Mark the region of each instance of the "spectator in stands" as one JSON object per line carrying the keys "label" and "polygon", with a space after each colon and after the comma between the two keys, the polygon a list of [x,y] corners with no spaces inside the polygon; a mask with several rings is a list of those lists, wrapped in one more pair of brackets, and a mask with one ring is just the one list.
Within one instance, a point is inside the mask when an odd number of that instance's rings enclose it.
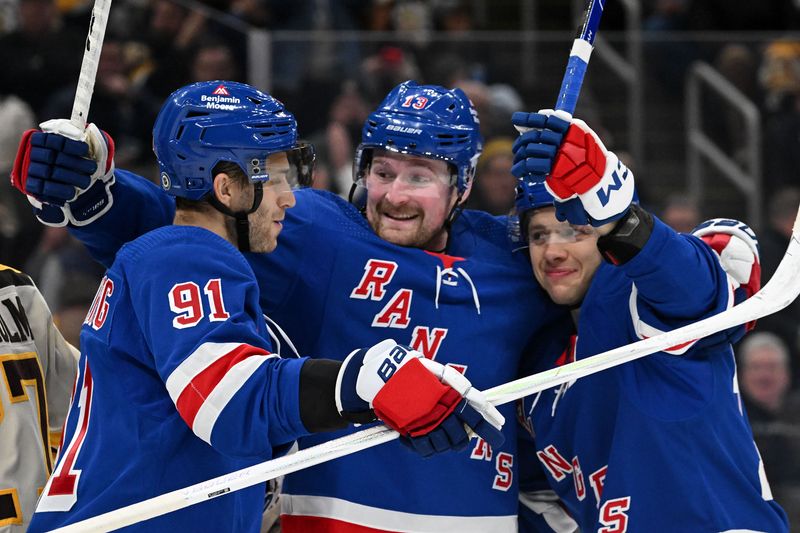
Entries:
{"label": "spectator in stands", "polygon": [[779,413],[784,404],[791,385],[791,377],[789,371],[789,354],[786,346],[778,336],[768,332],[755,331],[742,342],[737,351],[739,358],[739,371],[742,393],[751,421],[768,419]]}
{"label": "spectator in stands", "polygon": [[756,101],[760,100],[760,90],[758,86],[758,60],[751,47],[742,44],[732,43],[724,46],[717,56],[715,63],[716,68],[740,91],[751,100]]}
{"label": "spectator in stands", "polygon": [[[733,155],[735,160],[742,163],[747,153],[749,133],[746,127],[746,121],[741,111],[721,98],[710,98],[703,101],[704,117],[711,120],[704,120],[704,125],[708,130],[709,135],[720,144],[723,150]],[[758,57],[752,48],[743,44],[733,43],[724,46],[717,55],[714,64],[718,71],[737,89],[747,98],[757,104],[761,102],[762,98],[758,81]]]}
{"label": "spectator in stands", "polygon": [[69,293],[64,292],[66,286],[78,280],[85,280],[96,288],[104,273],[104,268],[92,259],[85,247],[69,234],[65,227],[46,226],[44,232],[36,250],[27,263],[26,270],[37,282],[38,287],[49,306],[58,311],[62,308],[61,296]]}
{"label": "spectator in stands", "polygon": [[[489,65],[493,62],[508,62],[509,58],[505,54],[499,53],[490,56],[491,52],[487,48],[486,43],[470,38],[471,33],[477,29],[477,22],[474,16],[471,3],[460,0],[451,0],[438,3],[433,12],[434,29],[442,33],[444,38],[430,44],[427,48],[424,55],[420,55],[420,61],[424,58],[433,58],[443,55],[455,55],[465,59],[468,79],[489,83],[488,72]],[[513,53],[511,61],[518,60]]]}
{"label": "spectator in stands", "polygon": [[189,77],[191,82],[219,80],[242,80],[239,66],[232,48],[221,40],[209,39],[201,42],[195,47],[192,54]]}
{"label": "spectator in stands", "polygon": [[[12,194],[12,188],[8,179],[0,181],[0,264],[10,264],[23,265],[35,247],[42,230],[41,225],[37,223],[27,200],[19,194]],[[9,176],[11,170],[22,131],[35,127],[36,123],[33,112],[25,102],[16,96],[8,94],[0,94],[0,124],[4,124],[0,131],[0,175]]]}
{"label": "spectator in stands", "polygon": [[414,79],[419,79],[419,69],[412,55],[399,46],[382,46],[378,52],[365,58],[361,63],[359,77],[360,86],[364,88],[364,95],[370,103],[377,102],[394,87],[405,80]]}
{"label": "spectator in stands", "polygon": [[[357,76],[362,55],[360,39],[330,39],[323,38],[310,40],[276,39],[272,47],[272,78],[273,90],[290,108],[298,109],[312,98],[329,91],[328,82]],[[366,0],[294,0],[290,2],[283,0],[259,0],[266,6],[268,13],[268,29],[290,31],[353,31],[359,29],[359,20],[366,8]],[[298,122],[303,125],[307,123],[298,115]],[[299,92],[299,99],[291,98]]]}
{"label": "spectator in stands", "polygon": [[792,40],[779,40],[768,44],[764,49],[758,74],[759,81],[765,93],[765,108],[769,111],[777,111],[787,105],[786,99],[793,100],[800,90],[800,42]]}
{"label": "spectator in stands", "polygon": [[676,194],[669,197],[668,198],[661,213],[661,220],[677,232],[684,233],[690,233],[703,219],[697,204],[684,194]]}
{"label": "spectator in stands", "polygon": [[146,86],[157,99],[161,100],[171,93],[175,88],[185,84],[188,77],[188,67],[191,57],[191,47],[205,30],[206,17],[197,11],[191,11],[169,0],[154,0],[151,6],[149,24],[144,36],[145,41],[149,48],[153,63],[151,72],[147,79]]}
{"label": "spectator in stands", "polygon": [[233,15],[252,25],[263,28],[268,24],[270,15],[265,2],[258,0],[230,0],[228,11]]}
{"label": "spectator in stands", "polygon": [[419,47],[429,44],[433,27],[434,15],[434,2],[419,0],[378,0],[371,2],[367,23],[367,29],[371,31],[394,32],[408,37],[414,47]]}
{"label": "spectator in stands", "polygon": [[506,137],[499,137],[491,140],[485,144],[483,152],[477,166],[475,182],[467,204],[467,208],[483,210],[495,215],[508,215],[514,203],[517,180],[511,173],[513,161],[512,147],[513,139]]}
{"label": "spectator in stands", "polygon": [[768,221],[768,227],[759,233],[761,253],[762,276],[766,280],[770,278],[780,262],[789,243],[792,233],[792,229],[800,204],[800,187],[794,186],[776,190],[770,198],[767,209]]}
{"label": "spectator in stands", "polygon": [[800,136],[800,41],[781,40],[769,44],[764,50],[759,71],[759,81],[764,94],[764,105],[766,112],[764,123],[764,190],[773,191],[781,187],[798,183],[800,164],[800,152],[797,148],[797,141]]}
{"label": "spectator in stands", "polygon": [[[341,92],[334,100],[329,113],[330,119],[324,131],[324,149],[322,150],[329,175],[328,189],[346,197],[352,185],[353,154],[361,139],[362,127],[371,109],[354,81],[348,80],[343,83]],[[315,143],[316,147],[321,143]]]}
{"label": "spectator in stands", "polygon": [[[800,188],[794,187],[789,187],[775,191],[770,199],[767,207],[768,227],[759,232],[762,279],[766,281],[771,278],[788,246],[792,232],[792,228],[800,203]],[[759,321],[758,329],[762,331],[769,331],[778,335],[788,347],[791,357],[791,367],[794,386],[800,385],[800,301],[795,301],[782,311],[765,317]]]}
{"label": "spectator in stands", "polygon": [[29,104],[35,113],[39,113],[45,101],[68,80],[76,80],[79,72],[85,36],[62,26],[55,0],[19,0],[18,26],[15,31],[0,37],[0,63],[3,67],[3,92],[16,95]]}
{"label": "spectator in stands", "polygon": [[739,361],[739,379],[742,398],[750,420],[755,440],[761,454],[770,484],[777,501],[782,504],[789,514],[800,512],[800,392],[790,393],[790,370],[788,349],[781,339],[772,333],[754,332],[745,338],[737,350]]}
{"label": "spectator in stands", "polygon": [[645,41],[646,66],[661,84],[667,88],[665,94],[682,95],[685,74],[692,62],[698,59],[703,55],[697,43],[688,38],[675,40],[668,37],[672,32],[679,32],[688,30],[691,26],[689,13],[692,0],[654,0],[653,5],[653,11],[643,22],[642,27],[647,37]]}
{"label": "spectator in stands", "polygon": [[[114,155],[118,165],[130,167],[152,159],[150,136],[154,120],[161,103],[152,96],[145,87],[135,87],[132,83],[125,51],[126,43],[108,34],[105,39],[100,57],[90,111],[92,120],[109,125],[108,131],[117,142],[118,149]],[[62,81],[63,87],[51,97],[43,108],[43,115],[50,117],[69,117],[74,99],[76,74]]]}
{"label": "spectator in stands", "polygon": [[58,307],[54,309],[53,320],[67,342],[80,349],[80,331],[83,323],[88,313],[98,286],[98,280],[94,274],[73,269],[64,278],[59,289],[58,298]]}

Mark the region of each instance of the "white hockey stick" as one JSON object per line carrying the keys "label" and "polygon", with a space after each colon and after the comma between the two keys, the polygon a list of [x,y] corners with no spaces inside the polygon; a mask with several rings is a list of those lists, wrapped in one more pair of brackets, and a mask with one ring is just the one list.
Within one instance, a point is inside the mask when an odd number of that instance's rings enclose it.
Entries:
{"label": "white hockey stick", "polygon": [[86,41],[82,63],[71,114],[70,122],[77,127],[80,132],[84,131],[95,83],[96,75],[112,0],[95,0]]}
{"label": "white hockey stick", "polygon": [[[744,302],[718,314],[689,325],[556,368],[513,381],[484,391],[494,405],[504,404],[540,391],[694,340],[761,318],[785,308],[800,294],[800,214],[799,210],[788,249],[772,279],[757,293]],[[242,489],[261,482],[396,439],[399,434],[383,426],[377,426],[244,469],[140,502],[55,530],[61,532],[110,531]]]}

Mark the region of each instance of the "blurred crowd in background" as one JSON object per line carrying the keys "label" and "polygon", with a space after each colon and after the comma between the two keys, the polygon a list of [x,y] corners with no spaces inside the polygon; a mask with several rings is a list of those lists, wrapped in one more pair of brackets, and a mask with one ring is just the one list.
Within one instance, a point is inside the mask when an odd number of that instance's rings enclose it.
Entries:
{"label": "blurred crowd in background", "polygon": [[[533,82],[523,83],[518,46],[522,38],[489,40],[474,38],[486,32],[521,32],[520,0],[206,0],[114,0],[89,117],[116,140],[116,165],[157,178],[150,130],[162,101],[175,89],[192,81],[223,79],[247,81],[248,49],[244,26],[292,33],[270,45],[270,90],[297,116],[302,136],[314,143],[317,153],[315,186],[346,196],[350,189],[352,160],[365,118],[392,86],[407,79],[465,89],[479,111],[485,143],[468,207],[504,215],[513,208],[515,179],[511,174],[511,145],[516,134],[509,122],[512,112],[550,107],[559,84],[576,23],[562,0],[536,0],[536,27],[543,32],[562,32],[554,46],[541,49],[558,68],[533,72]],[[770,279],[786,248],[800,200],[800,3],[790,0],[642,0],[642,27],[645,37],[645,73],[649,107],[679,117],[685,77],[693,61],[707,61],[756,105],[762,115],[763,223],[758,229],[763,281]],[[91,7],[87,0],[0,0],[0,62],[5,70],[0,90],[0,170],[8,176],[21,132],[44,120],[69,116]],[[800,301],[784,311],[764,319],[737,349],[741,393],[776,496],[796,521],[800,511]],[[64,229],[38,225],[26,201],[4,181],[0,188],[0,262],[26,270],[39,285],[68,340],[78,346],[79,329],[103,271]],[[741,216],[737,198],[709,207],[689,198],[680,172],[664,184],[650,179],[647,161],[634,161],[623,143],[615,142],[614,116],[588,80],[577,115],[586,120],[635,172],[642,203],[677,230],[687,232],[707,217]],[[741,119],[709,103],[704,112],[713,136],[735,160],[743,147]],[[601,30],[611,35],[623,28],[623,17],[615,2],[608,2]],[[671,139],[655,142],[655,148],[675,151],[667,156],[682,162],[683,129],[673,130]],[[658,139],[663,124],[649,122],[644,136]],[[601,75],[590,68],[587,79]]]}

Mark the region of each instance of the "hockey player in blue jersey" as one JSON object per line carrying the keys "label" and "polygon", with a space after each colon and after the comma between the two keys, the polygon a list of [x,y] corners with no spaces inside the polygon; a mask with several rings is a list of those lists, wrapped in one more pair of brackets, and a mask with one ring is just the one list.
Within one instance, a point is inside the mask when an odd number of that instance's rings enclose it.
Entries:
{"label": "hockey player in blue jersey", "polygon": [[[280,335],[280,350],[332,357],[358,346],[369,346],[388,337],[423,352],[426,357],[460,370],[479,390],[516,379],[522,352],[554,335],[552,324],[568,321],[566,312],[551,302],[530,275],[530,261],[508,237],[507,219],[459,208],[469,194],[482,143],[475,110],[463,92],[408,82],[396,86],[365,123],[356,172],[358,207],[326,192],[310,189],[295,191],[296,205],[286,212],[277,250],[270,254],[246,254],[261,288],[261,306]],[[505,444],[490,446],[482,438],[472,442],[464,453],[439,455],[424,461],[393,442],[289,475],[283,484],[281,528],[285,531],[516,531],[518,468],[515,424],[504,424]],[[39,217],[54,223],[68,216],[70,231],[85,243],[96,258],[109,265],[122,244],[151,229],[169,223],[175,208],[173,199],[151,183],[123,170],[114,171],[115,184],[106,188],[100,180],[57,188],[65,184],[47,165],[33,168],[40,180],[27,190],[38,197],[55,189],[66,208],[45,206]],[[298,441],[301,449],[343,434],[305,436]],[[515,416],[511,405],[499,408],[506,418]]]}
{"label": "hockey player in blue jersey", "polygon": [[[521,457],[523,470],[542,468],[569,515],[563,531],[634,532],[698,532],[755,531],[774,533],[788,531],[785,514],[774,501],[740,400],[731,343],[743,334],[745,326],[687,343],[525,398],[519,415],[534,436],[537,454]],[[758,245],[751,230],[741,222],[719,219],[702,224],[692,235],[677,234],[634,202],[634,176],[584,122],[549,112],[515,114],[514,125],[530,129],[516,141],[514,171],[519,180],[517,206],[536,278],[554,301],[571,308],[577,332],[564,351],[536,361],[534,372],[578,360],[670,330],[723,311],[759,289]],[[521,524],[538,505],[522,490]]]}
{"label": "hockey player in blue jersey", "polygon": [[[298,145],[295,118],[269,95],[235,81],[188,85],[172,94],[162,108],[154,126],[154,145],[164,189],[178,200],[173,224],[153,230],[122,247],[103,279],[82,329],[79,370],[58,461],[38,503],[29,531],[45,531],[258,463],[286,450],[297,437],[379,419],[400,432],[416,449],[465,447],[472,432],[499,446],[503,417],[463,375],[389,339],[349,354],[343,362],[325,359],[281,358],[273,354],[259,302],[259,292],[254,273],[241,252],[268,253],[275,249],[286,211],[295,204],[293,188],[310,180],[312,153],[307,145]],[[263,483],[133,526],[140,531],[259,531],[265,490]],[[102,173],[110,171],[111,143],[93,124],[88,127],[85,142],[73,140],[83,135],[69,121],[46,123],[45,132],[30,132],[29,161],[56,161],[56,171],[69,179],[84,179],[68,168],[73,164]],[[107,157],[96,164],[83,158],[88,147]],[[39,179],[30,173],[15,177],[26,182]]]}

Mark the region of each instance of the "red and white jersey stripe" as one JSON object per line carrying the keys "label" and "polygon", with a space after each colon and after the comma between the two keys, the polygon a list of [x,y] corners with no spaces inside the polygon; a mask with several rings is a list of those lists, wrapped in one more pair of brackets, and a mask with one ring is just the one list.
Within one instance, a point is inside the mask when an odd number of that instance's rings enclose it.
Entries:
{"label": "red and white jersey stripe", "polygon": [[422,532],[449,531],[484,533],[489,531],[499,533],[517,531],[517,515],[499,516],[463,516],[429,515],[396,511],[364,505],[337,498],[318,496],[282,494],[280,498],[281,510],[281,528],[286,533],[298,532],[309,533],[372,533],[392,531]]}
{"label": "red and white jersey stripe", "polygon": [[182,418],[198,437],[210,444],[212,431],[219,416],[228,403],[250,377],[266,360],[278,356],[265,352],[263,348],[238,343],[217,343],[207,342],[202,344],[179,365],[173,371],[166,380],[167,389]]}

